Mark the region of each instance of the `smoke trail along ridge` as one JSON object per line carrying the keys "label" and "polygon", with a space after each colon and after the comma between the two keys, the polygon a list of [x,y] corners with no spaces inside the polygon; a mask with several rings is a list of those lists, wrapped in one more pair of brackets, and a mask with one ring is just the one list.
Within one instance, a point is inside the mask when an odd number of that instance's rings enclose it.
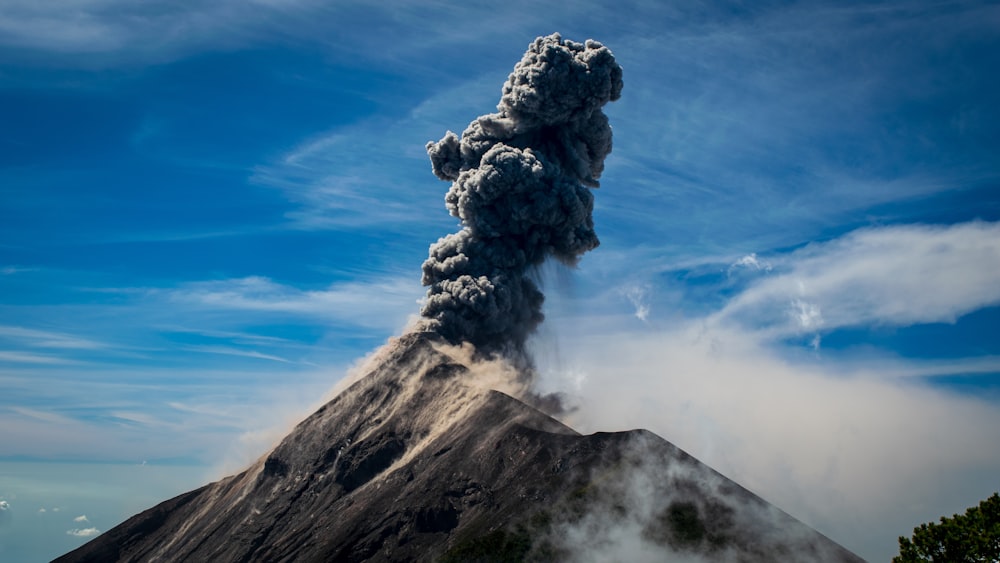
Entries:
{"label": "smoke trail along ridge", "polygon": [[497,112],[477,117],[459,137],[450,131],[439,141],[426,144],[435,175],[452,183],[444,201],[450,213],[461,220],[462,229],[433,243],[423,267],[422,284],[430,287],[422,311],[422,328],[435,331],[453,343],[468,341],[482,351],[522,355],[525,341],[542,320],[543,294],[528,275],[549,256],[571,265],[599,243],[592,220],[593,196],[588,188],[596,188],[612,145],[612,132],[602,106],[621,97],[622,71],[610,50],[593,40],[578,44],[555,34],[535,39],[506,81]]}

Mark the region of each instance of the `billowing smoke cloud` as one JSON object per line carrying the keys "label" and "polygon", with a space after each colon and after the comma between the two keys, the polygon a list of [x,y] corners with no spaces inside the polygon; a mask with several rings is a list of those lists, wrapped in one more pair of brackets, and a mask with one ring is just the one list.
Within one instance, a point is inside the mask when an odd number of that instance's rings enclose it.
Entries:
{"label": "billowing smoke cloud", "polygon": [[599,243],[592,221],[593,196],[588,188],[596,187],[612,144],[611,128],[601,107],[621,96],[623,71],[608,48],[593,40],[580,44],[555,35],[535,39],[504,85],[498,112],[476,118],[459,137],[449,131],[440,141],[426,145],[436,176],[453,182],[445,200],[450,213],[461,220],[462,229],[434,243],[423,266],[422,283],[430,288],[422,311],[423,325],[455,343],[470,342],[483,352],[521,353],[525,340],[542,320],[543,295],[530,275],[549,256],[571,265]]}

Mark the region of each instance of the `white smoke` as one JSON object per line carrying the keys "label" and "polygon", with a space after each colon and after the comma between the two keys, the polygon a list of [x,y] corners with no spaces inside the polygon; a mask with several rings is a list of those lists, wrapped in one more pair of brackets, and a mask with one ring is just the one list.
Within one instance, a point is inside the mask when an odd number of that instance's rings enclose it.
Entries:
{"label": "white smoke", "polygon": [[597,563],[607,561],[651,562],[659,561],[698,562],[842,561],[848,558],[834,543],[823,540],[810,529],[679,451],[667,455],[650,434],[637,433],[614,471],[591,476],[591,489],[597,491],[587,495],[583,515],[559,514],[546,539],[569,561]]}

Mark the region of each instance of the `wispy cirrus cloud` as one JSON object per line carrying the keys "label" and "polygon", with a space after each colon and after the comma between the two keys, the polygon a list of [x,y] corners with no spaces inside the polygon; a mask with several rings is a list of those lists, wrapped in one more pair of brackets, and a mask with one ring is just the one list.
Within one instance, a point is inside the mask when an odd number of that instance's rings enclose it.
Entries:
{"label": "wispy cirrus cloud", "polygon": [[338,283],[319,290],[306,290],[278,283],[266,277],[252,276],[243,278],[188,283],[176,289],[166,290],[165,295],[169,301],[205,308],[302,317],[323,322],[344,322],[370,328],[401,328],[410,314],[416,310],[416,304],[424,292],[412,276],[395,278],[387,277],[363,281]]}
{"label": "wispy cirrus cloud", "polygon": [[261,1],[241,2],[225,1],[208,5],[185,1],[177,2],[156,1],[137,4],[121,0],[68,0],[44,4],[20,0],[6,2],[3,15],[0,19],[0,45],[78,57],[82,55],[109,57],[106,62],[143,61],[168,59],[201,48],[231,48],[244,44],[269,29],[281,30],[274,20],[289,17],[318,4],[307,0],[278,2]]}
{"label": "wispy cirrus cloud", "polygon": [[[10,0],[0,18],[0,46],[46,54],[86,67],[115,66],[168,61],[200,51],[231,50],[251,45],[274,43],[308,44],[326,48],[332,58],[378,60],[387,65],[421,64],[434,71],[426,53],[446,50],[449,45],[504,38],[539,19],[524,16],[530,11],[513,7],[501,14],[488,5],[455,6],[443,4],[413,5],[408,2],[372,3],[354,0],[332,3],[315,0],[224,0],[207,4],[188,0],[173,2],[154,0],[138,4],[124,0],[64,0],[43,4],[22,0]],[[486,28],[470,25],[489,16],[492,24]],[[542,7],[529,4],[538,13]]]}
{"label": "wispy cirrus cloud", "polygon": [[120,410],[109,410],[105,416],[114,423],[135,426],[141,426],[146,428],[159,427],[163,427],[173,429],[180,427],[177,423],[171,424],[162,419],[147,412],[128,411]]}
{"label": "wispy cirrus cloud", "polygon": [[426,221],[428,214],[417,210],[427,211],[428,200],[415,190],[393,189],[417,168],[414,162],[398,158],[405,141],[392,134],[383,139],[370,134],[370,128],[358,128],[355,135],[345,132],[335,132],[296,148],[277,163],[258,167],[251,178],[251,182],[280,189],[296,207],[285,214],[293,227],[308,230],[343,228],[376,227],[388,230],[397,230],[403,225]]}
{"label": "wispy cirrus cloud", "polygon": [[91,350],[108,348],[109,344],[67,333],[40,330],[27,328],[20,326],[0,325],[0,338],[18,342],[23,345],[38,348],[72,349],[79,350]]}
{"label": "wispy cirrus cloud", "polygon": [[0,361],[5,362],[28,364],[70,364],[77,362],[71,359],[50,355],[19,351],[0,350]]}
{"label": "wispy cirrus cloud", "polygon": [[181,348],[185,351],[200,353],[242,357],[265,360],[282,363],[295,363],[294,361],[277,355],[263,353],[255,350],[249,350],[231,347],[219,346],[189,346]]}
{"label": "wispy cirrus cloud", "polygon": [[386,232],[412,231],[415,224],[452,224],[439,197],[433,197],[434,190],[443,195],[447,188],[433,176],[424,148],[426,142],[440,138],[448,129],[463,129],[482,106],[496,103],[503,74],[497,76],[479,77],[438,92],[420,101],[402,117],[390,120],[382,118],[370,119],[319,134],[302,142],[274,162],[256,167],[250,182],[282,190],[297,207],[286,214],[293,227],[308,230],[375,227]]}
{"label": "wispy cirrus cloud", "polygon": [[[324,394],[343,376],[347,366],[328,363],[320,367],[268,362],[267,370],[242,369],[229,364],[228,369],[186,369],[181,373],[169,367],[107,367],[82,370],[23,369],[20,377],[0,376],[5,393],[0,400],[0,440],[4,445],[3,456],[42,459],[99,461],[108,462],[173,459],[209,465],[219,464],[229,452],[243,464],[262,454],[273,439],[301,420]],[[270,437],[263,441],[249,438],[236,445],[234,438],[243,435]],[[42,393],[34,390],[41,380],[52,390]],[[18,404],[20,397],[27,397],[31,407]],[[31,389],[27,396],[22,389]]]}
{"label": "wispy cirrus cloud", "polygon": [[27,272],[37,271],[38,268],[25,267],[13,265],[9,265],[2,268],[0,268],[0,274],[5,276],[14,275]]}
{"label": "wispy cirrus cloud", "polygon": [[[0,347],[5,348],[0,350],[0,362],[31,365],[84,365],[114,357],[121,358],[135,358],[139,354],[136,349],[107,338],[100,340],[68,332],[49,330],[42,330],[16,325],[0,325]],[[35,321],[29,316],[26,321]]]}
{"label": "wispy cirrus cloud", "polygon": [[[9,306],[0,305],[8,324],[0,324],[0,361],[9,369],[42,369],[51,371],[76,366],[86,373],[100,367],[110,370],[152,363],[207,366],[242,360],[248,370],[268,362],[310,367],[343,360],[359,354],[337,338],[348,334],[354,346],[359,338],[375,343],[405,327],[425,294],[416,274],[377,270],[347,281],[323,285],[283,283],[261,276],[184,282],[158,287],[86,287],[81,291],[111,296],[82,303],[68,303]],[[338,270],[329,274],[335,278],[345,275]],[[37,326],[39,319],[45,319],[44,329]],[[85,335],[79,327],[89,327]]]}
{"label": "wispy cirrus cloud", "polygon": [[77,421],[71,417],[66,416],[50,410],[43,410],[17,406],[10,406],[8,410],[21,416],[45,423],[48,423],[67,426],[74,425]]}
{"label": "wispy cirrus cloud", "polygon": [[[627,198],[608,198],[603,191],[597,199],[598,211],[620,224],[601,228],[607,243],[616,244],[619,227],[625,240],[659,246],[680,258],[745,250],[788,247],[878,218],[897,219],[887,205],[949,194],[996,182],[1000,172],[990,155],[996,151],[993,132],[1000,123],[988,100],[996,97],[998,83],[984,73],[967,71],[976,62],[951,61],[956,44],[992,46],[1000,8],[987,2],[942,5],[925,2],[899,2],[878,7],[807,2],[728,17],[724,9],[700,19],[690,18],[667,34],[642,27],[613,43],[618,58],[627,62],[625,97],[632,101],[610,110],[615,129],[615,151],[608,160],[607,193],[627,186]],[[641,75],[628,75],[628,68],[642,68]],[[670,83],[668,93],[656,88]],[[970,124],[966,113],[978,115]]]}
{"label": "wispy cirrus cloud", "polygon": [[301,344],[290,339],[267,335],[257,334],[249,332],[218,330],[200,327],[196,328],[177,325],[163,325],[155,328],[162,331],[178,334],[189,334],[217,340],[230,341],[243,344],[256,344],[279,345],[285,347],[293,347]]}

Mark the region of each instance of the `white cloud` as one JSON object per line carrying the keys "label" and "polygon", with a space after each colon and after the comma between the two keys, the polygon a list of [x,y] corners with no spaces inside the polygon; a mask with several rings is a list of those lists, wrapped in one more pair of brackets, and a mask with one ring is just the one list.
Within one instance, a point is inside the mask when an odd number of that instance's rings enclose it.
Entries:
{"label": "white cloud", "polygon": [[0,325],[0,338],[14,340],[29,346],[43,348],[72,349],[90,350],[106,348],[107,344],[65,333],[30,329],[18,326]]}
{"label": "white cloud", "polygon": [[0,350],[0,361],[6,362],[26,364],[66,364],[75,363],[73,360],[47,355],[31,353],[27,352],[9,351]]}
{"label": "white cloud", "polygon": [[730,301],[718,315],[716,320],[737,320],[745,326],[762,328],[780,336],[821,329],[878,325],[906,326],[920,323],[953,322],[959,317],[980,308],[1000,303],[1000,223],[970,222],[948,226],[906,225],[859,230],[827,243],[810,245],[785,257],[775,258],[776,273],[759,281]]}
{"label": "white cloud", "polygon": [[51,411],[28,408],[28,407],[9,406],[7,409],[23,417],[46,423],[67,426],[75,425],[78,421],[74,419]]}
{"label": "white cloud", "polygon": [[225,280],[189,283],[177,289],[165,291],[169,299],[175,302],[192,303],[206,308],[225,309],[306,317],[340,323],[348,322],[359,327],[398,330],[405,325],[409,314],[416,310],[416,303],[425,292],[412,275],[396,277],[387,276],[369,281],[354,281],[335,284],[321,290],[304,290],[275,282],[265,277],[256,276]]}
{"label": "white cloud", "polygon": [[[886,359],[871,366],[813,357],[809,362],[793,362],[768,349],[754,334],[708,326],[698,321],[657,332],[621,331],[623,324],[603,323],[602,332],[559,341],[561,364],[540,366],[549,379],[546,387],[561,389],[578,408],[567,421],[581,432],[648,428],[758,494],[870,560],[887,560],[895,548],[895,537],[909,534],[915,525],[962,510],[993,492],[1000,469],[1000,453],[990,445],[1000,442],[1000,406],[975,397],[957,395],[895,376],[967,369],[959,359],[930,369],[919,362]],[[570,335],[588,324],[576,318],[558,331]]]}
{"label": "white cloud", "polygon": [[77,537],[92,537],[100,534],[101,532],[95,527],[89,527],[91,528],[75,529],[66,530],[66,534]]}
{"label": "white cloud", "polygon": [[[287,215],[294,227],[307,230],[377,226],[380,230],[397,232],[416,223],[433,224],[434,218],[452,225],[454,221],[447,215],[441,198],[448,188],[431,174],[424,146],[428,140],[441,138],[449,128],[461,130],[475,117],[497,102],[499,85],[505,77],[504,72],[485,77],[474,77],[463,84],[446,89],[421,101],[404,117],[388,120],[381,118],[367,120],[320,134],[301,143],[276,162],[255,168],[252,182],[280,189],[299,207]],[[441,197],[430,197],[421,189],[397,189],[401,185],[438,187]]]}
{"label": "white cloud", "polygon": [[10,506],[9,502],[5,500],[0,500],[0,510],[7,510],[11,507]]}
{"label": "white cloud", "polygon": [[763,271],[768,272],[772,270],[771,264],[765,260],[759,259],[755,253],[751,253],[744,256],[732,264],[730,266],[728,271],[731,275],[736,269],[746,269],[754,271]]}
{"label": "white cloud", "polygon": [[[384,133],[383,127],[369,125],[346,132],[338,132],[310,141],[295,149],[277,164],[257,167],[252,182],[281,189],[298,207],[286,215],[296,229],[315,230],[336,228],[377,226],[387,229],[395,229],[402,225],[426,221],[430,208],[428,199],[420,196],[419,192],[403,190],[381,191],[378,187],[397,186],[407,175],[405,169],[418,170],[412,163],[400,158],[407,141],[398,135],[382,138],[373,131]],[[428,174],[424,166],[419,166],[420,174]],[[425,212],[413,212],[420,208]]]}
{"label": "white cloud", "polygon": [[89,521],[86,515],[80,515],[82,516],[75,517],[73,520],[80,523],[85,522],[89,522]]}
{"label": "white cloud", "polygon": [[[348,350],[340,360],[316,358],[319,365],[311,367],[303,360],[295,364],[261,362],[262,366],[227,363],[227,369],[177,369],[169,363],[159,367],[123,366],[98,366],[53,372],[51,368],[34,368],[0,374],[0,385],[15,401],[29,392],[51,408],[0,405],[0,429],[10,429],[4,445],[6,455],[36,458],[75,459],[99,459],[133,463],[145,458],[151,462],[166,458],[181,458],[213,465],[233,444],[234,438],[242,432],[279,425],[285,428],[286,419],[307,415],[305,407],[343,376],[345,367],[356,352]],[[75,412],[99,412],[102,416],[77,418]],[[46,382],[44,393],[37,390],[39,381]],[[204,364],[205,356],[199,356],[196,363]]]}
{"label": "white cloud", "polygon": [[0,362],[35,365],[58,365],[81,364],[81,360],[65,356],[72,352],[83,352],[108,349],[107,345],[101,342],[65,333],[32,329],[19,326],[0,325],[0,344],[16,348],[15,350],[0,350]]}
{"label": "white cloud", "polygon": [[635,310],[634,315],[636,318],[644,322],[648,321],[650,313],[650,301],[649,297],[650,289],[648,285],[631,285],[621,289],[622,295],[631,303]]}
{"label": "white cloud", "polygon": [[792,315],[794,319],[803,330],[815,330],[820,328],[823,324],[823,319],[820,309],[817,305],[798,299],[794,299],[791,304],[792,306]]}
{"label": "white cloud", "polygon": [[[518,0],[524,7],[511,7],[502,14],[487,5],[413,4],[409,2],[373,3],[355,0],[345,0],[332,3],[319,0],[219,0],[213,3],[153,0],[137,3],[126,0],[55,0],[41,4],[27,0],[6,0],[0,23],[0,45],[60,55],[81,65],[106,65],[171,60],[199,50],[228,50],[251,44],[271,44],[291,41],[329,48],[330,57],[377,59],[391,65],[402,59],[415,64],[429,64],[428,50],[437,54],[459,41],[465,44],[507,37],[536,21],[539,6]],[[490,26],[475,25],[491,15]]]}
{"label": "white cloud", "polygon": [[[598,210],[622,224],[622,240],[658,246],[671,253],[701,256],[718,252],[720,247],[788,248],[825,235],[842,224],[886,211],[872,208],[996,183],[997,171],[991,143],[974,142],[996,128],[994,113],[988,109],[988,86],[953,65],[927,63],[962,44],[974,45],[990,36],[1000,8],[980,1],[941,11],[926,2],[894,2],[891,8],[812,2],[755,11],[753,17],[716,17],[712,6],[699,4],[700,18],[680,13],[670,34],[663,34],[655,19],[636,19],[628,35],[602,37],[626,66],[624,100],[608,110],[615,130],[615,146],[605,177],[609,192],[628,185],[628,197],[612,201],[598,195]],[[967,102],[985,117],[969,133],[957,134],[947,112],[936,118],[914,120],[904,111],[914,103],[935,103],[959,113],[957,98]],[[882,126],[892,116],[907,124],[905,129]],[[613,242],[606,221],[602,221],[602,241]],[[656,85],[671,84],[669,95],[663,95]],[[850,61],[865,59],[863,69]]]}
{"label": "white cloud", "polygon": [[244,6],[249,3],[226,1],[194,6],[189,2],[148,2],[137,4],[122,0],[65,0],[43,4],[22,0],[7,0],[0,24],[0,45],[4,45],[70,55],[109,55],[122,60],[157,60],[171,57],[198,47],[222,48],[240,44],[251,38],[253,30],[273,26],[275,20],[295,5],[307,2],[255,2],[253,8]]}
{"label": "white cloud", "polygon": [[245,350],[237,348],[220,346],[191,346],[182,348],[187,351],[210,354],[251,358],[272,361],[282,363],[296,363],[291,360],[277,355],[263,353],[255,350]]}
{"label": "white cloud", "polygon": [[558,354],[539,354],[543,391],[562,390],[578,408],[567,421],[582,432],[648,428],[869,560],[887,560],[895,553],[897,536],[910,534],[915,525],[961,511],[994,492],[1000,468],[1000,452],[991,445],[1000,442],[1000,407],[994,398],[965,395],[928,384],[926,377],[1000,373],[1000,358],[993,356],[939,359],[902,359],[887,351],[828,354],[788,352],[774,338],[813,333],[812,346],[818,349],[822,332],[842,327],[945,322],[1000,301],[1000,223],[973,222],[948,226],[910,225],[865,229],[782,256],[767,256],[773,270],[735,294],[715,312],[684,319],[666,313],[640,326],[632,321],[632,308],[612,314],[577,305],[562,307],[550,314],[542,337],[559,339],[536,348],[558,350]]}
{"label": "white cloud", "polygon": [[155,416],[153,416],[148,413],[130,411],[110,410],[107,413],[109,418],[120,424],[137,425],[148,427],[157,426],[166,426],[164,421]]}
{"label": "white cloud", "polygon": [[195,328],[173,325],[166,325],[161,327],[156,327],[162,330],[174,333],[198,335],[213,339],[230,341],[242,344],[278,345],[284,348],[293,347],[301,344],[286,338],[257,334],[249,332],[216,330],[209,329],[202,327]]}
{"label": "white cloud", "polygon": [[37,271],[37,268],[29,268],[17,266],[7,266],[0,269],[0,274],[7,276],[8,275],[12,275],[27,272]]}

